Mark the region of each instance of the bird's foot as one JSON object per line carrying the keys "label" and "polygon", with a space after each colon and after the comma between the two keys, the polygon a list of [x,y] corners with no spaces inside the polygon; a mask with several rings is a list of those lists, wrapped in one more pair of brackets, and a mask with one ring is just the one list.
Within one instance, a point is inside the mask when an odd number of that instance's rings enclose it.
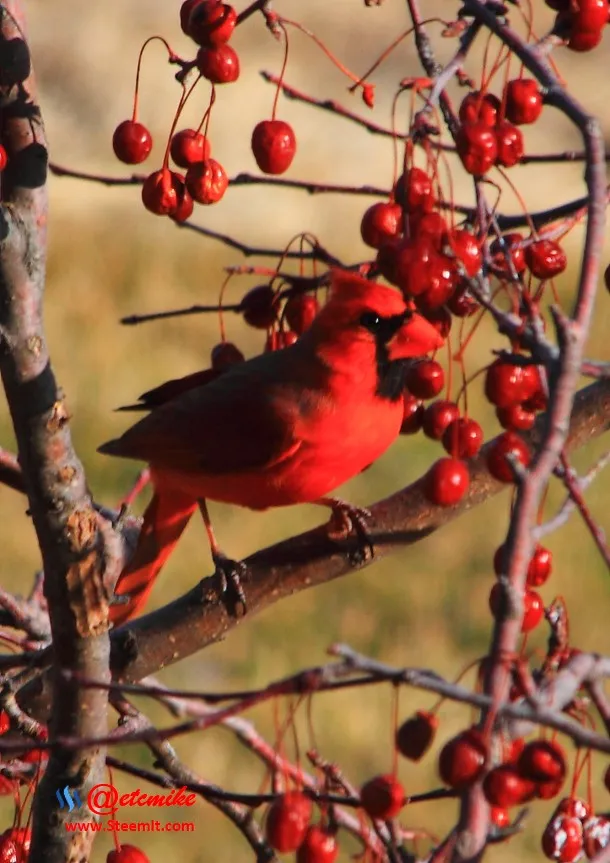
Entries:
{"label": "bird's foot", "polygon": [[219,581],[222,598],[230,615],[236,617],[238,606],[242,606],[242,614],[246,614],[247,608],[246,598],[242,583],[248,579],[248,570],[244,562],[230,559],[221,553],[215,553],[213,557],[215,568],[215,574]]}
{"label": "bird's foot", "polygon": [[328,526],[328,536],[333,541],[346,541],[352,534],[358,539],[358,547],[350,553],[350,562],[354,565],[360,565],[374,558],[374,545],[368,529],[369,523],[372,519],[372,514],[368,509],[353,505],[340,499],[329,499],[332,513]]}

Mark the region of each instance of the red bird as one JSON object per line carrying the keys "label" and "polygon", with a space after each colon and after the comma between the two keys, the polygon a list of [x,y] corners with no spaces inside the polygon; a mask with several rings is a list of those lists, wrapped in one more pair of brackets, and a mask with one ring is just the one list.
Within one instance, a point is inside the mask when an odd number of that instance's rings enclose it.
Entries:
{"label": "red bird", "polygon": [[148,462],[155,493],[146,510],[136,552],[118,580],[116,593],[127,600],[111,607],[111,620],[117,625],[132,617],[143,606],[158,574],[197,507],[202,511],[216,568],[226,591],[227,578],[238,585],[239,566],[221,553],[212,531],[205,501],[211,499],[258,510],[300,503],[318,503],[329,507],[349,525],[349,516],[358,516],[356,509],[327,495],[376,460],[397,438],[402,421],[405,360],[425,354],[443,344],[437,330],[421,316],[408,310],[399,292],[342,270],[333,271],[330,297],[308,330],[293,345],[234,366],[212,381],[201,372],[143,394],[139,407],[151,412],[118,438],[101,446],[99,452]]}

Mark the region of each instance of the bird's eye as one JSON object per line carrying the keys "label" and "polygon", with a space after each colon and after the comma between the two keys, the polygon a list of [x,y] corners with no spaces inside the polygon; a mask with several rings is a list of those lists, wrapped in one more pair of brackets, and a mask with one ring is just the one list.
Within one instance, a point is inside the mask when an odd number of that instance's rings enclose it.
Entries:
{"label": "bird's eye", "polygon": [[378,332],[382,324],[382,318],[374,312],[369,311],[363,313],[360,319],[360,324],[371,332],[374,333]]}

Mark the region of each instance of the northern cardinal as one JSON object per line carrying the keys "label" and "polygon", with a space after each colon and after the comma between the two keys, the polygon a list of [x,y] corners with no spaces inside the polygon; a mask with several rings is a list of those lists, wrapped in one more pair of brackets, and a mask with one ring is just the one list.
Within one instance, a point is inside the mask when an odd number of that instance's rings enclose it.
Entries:
{"label": "northern cardinal", "polygon": [[158,574],[197,507],[201,510],[207,528],[214,564],[226,590],[227,579],[237,582],[241,565],[225,557],[216,543],[204,501],[208,498],[258,510],[306,502],[328,506],[349,525],[351,515],[358,522],[358,509],[327,495],[376,460],[397,438],[403,417],[403,395],[406,360],[426,354],[443,343],[436,329],[424,318],[408,310],[399,292],[343,270],[332,272],[330,296],[309,329],[292,346],[235,365],[214,380],[204,371],[164,385],[141,396],[139,407],[151,412],[118,438],[101,446],[99,452],[149,462],[154,494],[146,510],[136,551],[117,582],[116,594],[127,600],[111,607],[110,616],[115,626],[131,618],[143,606]]}

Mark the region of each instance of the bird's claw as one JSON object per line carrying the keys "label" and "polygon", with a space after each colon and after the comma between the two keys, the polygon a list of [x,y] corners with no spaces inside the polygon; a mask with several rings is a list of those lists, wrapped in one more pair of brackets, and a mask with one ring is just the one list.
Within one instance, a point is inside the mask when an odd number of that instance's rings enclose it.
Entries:
{"label": "bird's claw", "polygon": [[332,508],[332,515],[328,527],[328,536],[333,541],[345,541],[351,534],[355,534],[358,541],[358,547],[350,552],[350,561],[354,566],[363,564],[374,557],[374,545],[368,529],[368,524],[372,519],[372,514],[368,509],[350,504],[344,501],[337,501]]}
{"label": "bird's claw", "polygon": [[241,604],[244,615],[247,610],[247,604],[242,582],[247,580],[248,570],[244,562],[232,560],[221,554],[215,554],[213,558],[215,566],[215,573],[220,583],[220,590],[228,611],[233,616],[237,616],[237,606]]}

